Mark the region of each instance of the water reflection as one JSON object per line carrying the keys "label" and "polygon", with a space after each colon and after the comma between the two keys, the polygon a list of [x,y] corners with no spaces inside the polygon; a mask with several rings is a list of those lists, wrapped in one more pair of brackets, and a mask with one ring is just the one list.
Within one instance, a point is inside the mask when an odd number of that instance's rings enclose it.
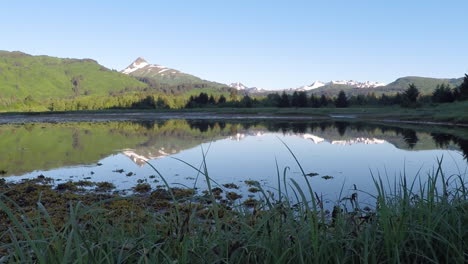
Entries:
{"label": "water reflection", "polygon": [[284,135],[297,135],[316,144],[327,142],[336,145],[371,144],[382,144],[387,142],[399,149],[408,150],[425,150],[448,149],[461,151],[466,160],[468,156],[468,140],[457,135],[440,132],[428,132],[408,127],[390,126],[359,122],[341,122],[264,121],[254,120],[244,122],[221,120],[214,121],[198,120],[169,120],[161,122],[120,122],[6,125],[0,126],[0,170],[5,172],[5,176],[22,174],[36,170],[48,170],[61,167],[91,164],[116,153],[121,153],[140,166],[144,165],[146,161],[169,156],[205,143],[223,139],[242,140],[247,136],[258,136],[267,133],[280,133]]}
{"label": "water reflection", "polygon": [[447,148],[451,145],[457,145],[459,149],[460,149],[464,156],[464,158],[468,160],[468,140],[448,134],[436,133],[431,133],[431,135],[434,141],[438,147],[443,148]]}
{"label": "water reflection", "polygon": [[418,141],[418,138],[416,134],[416,131],[408,129],[403,129],[401,132],[401,133],[403,136],[404,140],[408,145],[409,148],[413,149],[416,145]]}

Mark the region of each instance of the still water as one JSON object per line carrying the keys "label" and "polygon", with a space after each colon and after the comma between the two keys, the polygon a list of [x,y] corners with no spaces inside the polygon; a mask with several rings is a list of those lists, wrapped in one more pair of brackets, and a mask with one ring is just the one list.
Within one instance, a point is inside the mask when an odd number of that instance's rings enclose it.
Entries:
{"label": "still water", "polygon": [[462,137],[467,134],[466,129],[385,125],[355,122],[257,121],[246,121],[166,120],[146,122],[101,122],[10,124],[0,126],[0,171],[9,182],[42,175],[52,178],[56,184],[68,181],[88,180],[96,182],[105,181],[113,183],[122,194],[129,193],[138,182],[148,182],[155,188],[163,184],[159,176],[146,162],[150,163],[174,186],[196,187],[201,190],[206,188],[206,180],[193,167],[202,168],[204,154],[209,176],[216,184],[235,183],[241,188],[236,191],[245,197],[261,195],[250,193],[244,181],[250,180],[258,181],[264,188],[274,191],[278,186],[277,160],[282,182],[285,171],[288,186],[293,179],[305,187],[304,178],[298,165],[285,145],[289,147],[298,159],[305,173],[318,174],[309,178],[315,192],[328,202],[335,202],[356,190],[374,193],[372,174],[392,183],[404,173],[411,179],[419,173],[423,180],[436,166],[437,159],[443,158],[443,168],[446,175],[458,174],[467,176],[468,139]]}

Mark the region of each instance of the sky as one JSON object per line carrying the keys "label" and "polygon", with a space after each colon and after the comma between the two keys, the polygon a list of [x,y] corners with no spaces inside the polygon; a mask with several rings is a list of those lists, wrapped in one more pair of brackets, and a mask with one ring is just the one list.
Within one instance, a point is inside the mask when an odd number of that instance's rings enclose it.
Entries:
{"label": "sky", "polygon": [[19,50],[30,54],[74,58],[91,58],[111,69],[122,70],[138,57],[144,57],[148,62],[166,66],[210,80],[224,83],[241,82],[248,86],[269,89],[285,89],[310,84],[314,81],[346,80],[390,82],[402,76],[419,76],[445,78],[458,78],[468,71],[468,1],[456,1],[376,0],[370,1],[354,0],[300,1],[224,0],[106,1],[46,1],[14,1],[0,0],[1,24],[0,50]]}

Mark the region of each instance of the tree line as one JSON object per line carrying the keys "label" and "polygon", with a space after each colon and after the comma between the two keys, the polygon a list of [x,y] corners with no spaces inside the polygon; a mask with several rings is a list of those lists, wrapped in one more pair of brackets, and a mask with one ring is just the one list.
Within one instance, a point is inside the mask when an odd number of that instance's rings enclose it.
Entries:
{"label": "tree line", "polygon": [[340,91],[336,97],[331,97],[324,95],[319,96],[314,94],[310,95],[303,91],[290,94],[283,91],[281,94],[275,93],[269,94],[265,97],[258,98],[245,95],[239,99],[237,95],[232,94],[237,92],[231,92],[229,101],[223,96],[216,98],[205,93],[201,93],[197,96],[191,96],[185,107],[187,108],[204,107],[294,107],[298,108],[305,107],[319,108],[322,107],[333,107],[342,108],[352,106],[381,105],[385,106],[394,105],[399,105],[403,107],[415,107],[429,103],[450,103],[456,101],[461,101],[468,100],[468,75],[465,74],[463,83],[458,88],[451,88],[449,84],[442,84],[437,86],[432,95],[422,95],[415,84],[409,84],[408,88],[403,92],[390,95],[384,93],[379,96],[372,92],[365,95],[359,95],[347,96],[344,90]]}
{"label": "tree line", "polygon": [[283,108],[290,107],[300,108],[307,107],[315,108],[328,107],[335,107],[340,108],[352,106],[380,106],[399,105],[403,107],[417,107],[421,105],[435,103],[448,103],[468,100],[468,75],[465,74],[463,82],[459,87],[453,88],[448,84],[439,84],[431,95],[421,95],[420,91],[414,84],[410,84],[405,91],[391,95],[383,94],[379,96],[371,92],[366,95],[359,95],[347,96],[345,91],[340,91],[338,95],[334,97],[323,95],[309,95],[305,92],[294,91],[291,95],[285,92],[268,94],[267,96],[240,95],[238,90],[231,90],[229,95],[225,92],[215,95],[204,92],[189,97],[185,95],[170,95],[162,93],[146,92],[131,92],[106,96],[82,96],[73,98],[51,99],[44,101],[35,100],[32,96],[28,96],[23,99],[15,98],[0,98],[0,109],[23,111],[63,111],[86,110],[115,109],[167,109],[213,107],[231,107],[235,108],[266,107],[279,107]]}

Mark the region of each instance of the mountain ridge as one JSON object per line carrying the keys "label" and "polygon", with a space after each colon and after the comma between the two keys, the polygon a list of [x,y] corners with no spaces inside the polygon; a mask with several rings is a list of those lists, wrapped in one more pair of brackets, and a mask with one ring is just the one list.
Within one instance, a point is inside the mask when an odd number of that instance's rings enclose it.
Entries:
{"label": "mountain ridge", "polygon": [[[276,90],[263,90],[255,93],[265,95],[271,93],[280,93],[284,92],[288,93],[299,92],[306,92],[309,94],[314,94],[332,96],[336,96],[341,90],[345,91],[348,95],[353,95],[373,93],[377,94],[396,94],[397,92],[401,93],[405,91],[411,83],[415,84],[416,86],[422,94],[430,94],[435,90],[438,85],[444,84],[448,84],[453,88],[458,87],[463,82],[463,78],[436,78],[430,77],[406,76],[405,77],[401,77],[392,82],[387,84],[380,82],[366,81],[362,82],[350,80],[348,81],[330,81],[328,82],[316,81],[309,85],[306,85],[295,88],[291,88]],[[243,89],[248,93],[249,89]]]}
{"label": "mountain ridge", "polygon": [[19,51],[0,51],[0,82],[1,100],[10,104],[30,97],[36,99],[72,98],[91,95],[106,96],[130,92],[161,92],[167,94],[196,94],[200,92],[219,94],[228,92],[234,89],[245,94],[260,96],[272,93],[303,91],[312,94],[336,96],[340,90],[344,90],[348,95],[374,93],[378,95],[383,93],[392,94],[405,91],[410,83],[414,83],[422,94],[431,94],[439,84],[448,84],[452,87],[458,87],[462,82],[464,78],[440,78],[409,76],[399,78],[392,82],[385,85],[379,82],[363,81],[332,81],[326,82],[318,81],[299,87],[280,90],[267,90],[254,87],[249,87],[239,82],[228,85],[210,81],[164,66],[150,63],[142,57],[138,57],[127,67],[120,72],[106,68],[95,60],[87,58],[82,59],[68,58],[61,58],[43,55],[32,55]]}
{"label": "mountain ridge", "polygon": [[139,57],[127,67],[119,72],[134,77],[152,86],[156,86],[160,87],[165,86],[176,86],[185,85],[194,86],[191,88],[211,88],[220,89],[228,87],[228,85],[212,81],[205,80],[197,76],[182,72],[178,70],[157,64],[151,64],[142,57]]}

